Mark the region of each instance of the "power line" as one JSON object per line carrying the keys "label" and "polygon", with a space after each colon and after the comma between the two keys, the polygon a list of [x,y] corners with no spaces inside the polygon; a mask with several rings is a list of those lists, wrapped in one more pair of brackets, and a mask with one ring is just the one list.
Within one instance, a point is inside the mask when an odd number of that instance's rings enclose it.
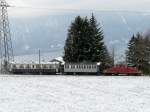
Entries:
{"label": "power line", "polygon": [[144,11],[140,10],[113,10],[99,9],[80,9],[66,8],[57,8],[43,7],[38,7],[26,6],[22,6],[8,5],[8,7],[13,8],[29,9],[39,9],[44,10],[59,11],[83,11],[96,12],[94,11],[99,12],[115,12],[113,13],[118,12],[123,12],[126,13],[124,12],[135,13],[150,13],[150,11],[146,11],[142,10]]}

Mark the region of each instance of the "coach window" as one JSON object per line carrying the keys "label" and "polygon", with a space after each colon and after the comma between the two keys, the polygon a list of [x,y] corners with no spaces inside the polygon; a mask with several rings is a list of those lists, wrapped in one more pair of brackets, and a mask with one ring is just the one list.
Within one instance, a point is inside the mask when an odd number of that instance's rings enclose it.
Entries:
{"label": "coach window", "polygon": [[53,66],[49,65],[49,69],[53,68],[51,67]]}
{"label": "coach window", "polygon": [[28,69],[30,68],[28,63],[26,66],[27,70]]}
{"label": "coach window", "polygon": [[95,68],[94,64],[93,66],[93,70]]}
{"label": "coach window", "polygon": [[40,68],[39,63],[38,65],[37,63],[36,68]]}
{"label": "coach window", "polygon": [[75,65],[75,69],[77,69],[77,65]]}
{"label": "coach window", "polygon": [[16,68],[16,65],[13,65],[13,68]]}
{"label": "coach window", "polygon": [[33,70],[34,69],[34,65],[32,65]]}
{"label": "coach window", "polygon": [[23,68],[23,65],[20,65],[20,68]]}
{"label": "coach window", "polygon": [[94,68],[93,64],[92,66],[92,70]]}
{"label": "coach window", "polygon": [[89,69],[91,69],[91,65],[89,65]]}
{"label": "coach window", "polygon": [[46,69],[47,68],[46,65],[43,65],[43,68]]}
{"label": "coach window", "polygon": [[91,65],[89,65],[89,69],[91,69]]}

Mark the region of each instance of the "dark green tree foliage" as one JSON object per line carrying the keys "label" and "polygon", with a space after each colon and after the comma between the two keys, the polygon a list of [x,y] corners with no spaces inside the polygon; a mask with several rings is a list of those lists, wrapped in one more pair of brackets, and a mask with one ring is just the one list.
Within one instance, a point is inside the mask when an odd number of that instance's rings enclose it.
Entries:
{"label": "dark green tree foliage", "polygon": [[110,55],[110,54],[107,49],[106,45],[104,43],[104,36],[103,31],[101,27],[99,27],[100,25],[98,24],[96,19],[94,15],[92,13],[92,16],[90,20],[91,34],[91,38],[90,36],[91,40],[91,47],[89,48],[91,48],[90,52],[91,50],[90,54],[91,52],[90,56],[92,56],[91,59],[92,62],[103,62],[101,63],[105,66],[104,67],[107,65],[111,65],[113,64],[113,60],[111,56]]}
{"label": "dark green tree foliage", "polygon": [[92,58],[91,56],[91,61],[96,62],[103,61],[105,56],[105,51],[106,53],[105,49],[106,50],[103,40],[104,37],[103,32],[97,23],[97,22],[93,14],[92,15],[92,16],[90,20],[91,34],[91,39],[90,43],[91,41],[91,45],[90,49],[91,47],[91,53],[90,51]]}
{"label": "dark green tree foliage", "polygon": [[147,37],[145,38],[141,35],[139,34],[141,33],[137,33],[137,35],[132,37],[128,45],[128,49],[126,53],[127,60],[128,64],[135,66],[145,73],[146,74],[150,73],[150,41]]}
{"label": "dark green tree foliage", "polygon": [[132,65],[133,66],[132,64],[134,64],[134,67],[136,65],[135,52],[134,53],[135,49],[135,39],[136,39],[134,35],[133,35],[131,39],[128,44],[128,50],[126,52],[126,56],[128,64]]}
{"label": "dark green tree foliage", "polygon": [[103,31],[97,22],[93,14],[90,20],[88,20],[86,16],[86,18],[81,18],[80,16],[76,17],[74,22],[71,25],[69,30],[68,31],[68,37],[66,41],[66,44],[64,48],[64,61],[67,62],[98,62],[109,63],[111,60],[111,58],[107,49],[105,45],[104,44],[103,40],[104,38]]}
{"label": "dark green tree foliage", "polygon": [[69,62],[81,62],[86,61],[88,60],[89,44],[90,28],[89,23],[87,18],[82,18],[79,16],[77,17],[76,17],[74,22],[72,23],[70,28],[68,32],[68,39],[67,37],[65,48],[64,47],[65,52],[64,57],[64,61]]}

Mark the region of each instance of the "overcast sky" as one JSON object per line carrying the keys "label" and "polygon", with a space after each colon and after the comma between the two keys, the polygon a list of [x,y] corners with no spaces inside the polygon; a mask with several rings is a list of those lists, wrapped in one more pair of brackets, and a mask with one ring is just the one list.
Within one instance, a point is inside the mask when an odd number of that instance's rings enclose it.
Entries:
{"label": "overcast sky", "polygon": [[[50,8],[71,9],[79,9],[102,10],[123,10],[140,11],[149,11],[150,9],[150,5],[149,7],[150,1],[150,0],[7,0],[7,1],[10,5],[21,6],[39,7]],[[15,8],[17,9],[11,9],[11,12],[9,13],[18,13],[22,11],[23,13],[26,10],[27,13],[27,9],[19,9]]]}

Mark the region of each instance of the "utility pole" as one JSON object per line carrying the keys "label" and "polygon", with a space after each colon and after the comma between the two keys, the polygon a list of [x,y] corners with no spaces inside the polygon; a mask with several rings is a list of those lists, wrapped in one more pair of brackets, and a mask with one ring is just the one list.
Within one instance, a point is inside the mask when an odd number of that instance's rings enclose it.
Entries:
{"label": "utility pole", "polygon": [[0,49],[1,65],[1,73],[8,73],[9,69],[9,66],[10,62],[14,60],[13,52],[12,43],[10,31],[9,22],[8,17],[7,8],[10,7],[5,0],[0,0]]}
{"label": "utility pole", "polygon": [[41,52],[39,48],[39,66],[41,63]]}
{"label": "utility pole", "polygon": [[113,46],[112,51],[112,55],[113,63],[113,67],[115,64],[115,47]]}

